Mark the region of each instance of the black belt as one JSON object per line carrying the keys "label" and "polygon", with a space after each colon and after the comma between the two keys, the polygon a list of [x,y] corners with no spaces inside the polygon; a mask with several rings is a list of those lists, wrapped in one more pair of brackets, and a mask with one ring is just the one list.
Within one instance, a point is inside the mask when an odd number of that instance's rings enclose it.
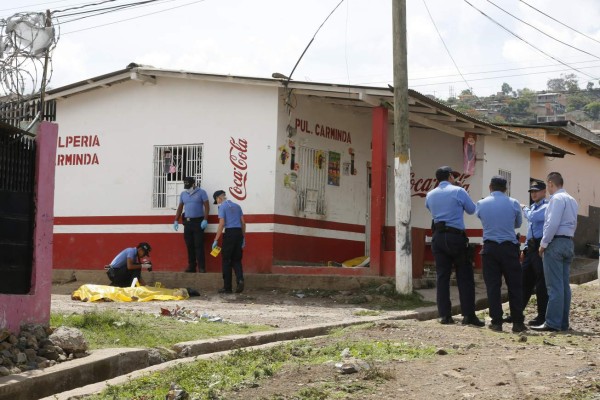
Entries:
{"label": "black belt", "polygon": [[500,245],[509,244],[516,245],[518,244],[511,242],[513,241],[508,241],[498,242],[491,240],[487,239],[489,240],[484,240],[483,244],[493,244]]}
{"label": "black belt", "polygon": [[570,239],[574,238],[572,236],[560,235],[555,235],[554,238],[561,238]]}
{"label": "black belt", "polygon": [[446,226],[446,227],[439,229],[435,229],[436,232],[446,232],[458,234],[465,234],[464,230],[462,230],[455,228]]}
{"label": "black belt", "polygon": [[205,217],[198,217],[194,218],[183,218],[183,221],[188,222],[199,222],[205,219],[203,218]]}
{"label": "black belt", "polygon": [[231,228],[225,228],[225,232],[231,232],[240,231],[243,229],[240,227],[233,227]]}

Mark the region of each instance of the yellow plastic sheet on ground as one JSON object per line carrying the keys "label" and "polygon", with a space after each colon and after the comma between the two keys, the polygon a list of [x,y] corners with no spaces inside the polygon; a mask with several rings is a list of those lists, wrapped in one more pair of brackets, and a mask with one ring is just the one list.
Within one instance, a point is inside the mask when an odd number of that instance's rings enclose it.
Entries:
{"label": "yellow plastic sheet on ground", "polygon": [[351,268],[354,267],[364,267],[368,265],[371,259],[367,256],[360,256],[362,257],[358,257],[348,260],[344,261],[342,264],[343,267]]}
{"label": "yellow plastic sheet on ground", "polygon": [[124,288],[102,285],[86,284],[81,286],[72,293],[72,299],[86,302],[103,301],[128,302],[143,302],[155,300],[167,301],[170,300],[184,300],[190,297],[186,288],[177,288],[173,289],[152,287],[147,286],[129,287]]}

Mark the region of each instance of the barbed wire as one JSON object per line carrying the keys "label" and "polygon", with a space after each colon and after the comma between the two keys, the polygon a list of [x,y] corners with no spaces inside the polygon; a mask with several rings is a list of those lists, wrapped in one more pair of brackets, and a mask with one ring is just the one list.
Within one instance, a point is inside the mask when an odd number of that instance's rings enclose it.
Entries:
{"label": "barbed wire", "polygon": [[44,12],[26,12],[24,13],[17,13],[7,18],[0,19],[0,95],[5,97],[3,101],[23,101],[39,95],[48,85],[51,80],[53,70],[51,53],[55,48],[59,38],[59,27],[56,27]]}

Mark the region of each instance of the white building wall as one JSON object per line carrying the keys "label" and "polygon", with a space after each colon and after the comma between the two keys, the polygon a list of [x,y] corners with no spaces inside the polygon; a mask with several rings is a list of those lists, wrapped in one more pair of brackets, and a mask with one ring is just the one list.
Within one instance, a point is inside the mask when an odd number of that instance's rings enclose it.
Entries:
{"label": "white building wall", "polygon": [[[366,220],[367,188],[367,163],[371,157],[371,148],[370,150],[372,114],[370,108],[362,109],[331,104],[319,99],[292,95],[293,107],[290,118],[286,113],[284,105],[280,106],[277,143],[277,175],[275,181],[276,198],[275,214],[301,217],[353,224],[364,225]],[[340,153],[340,186],[325,184],[326,216],[296,210],[296,190],[285,185],[286,175],[293,173],[290,167],[291,157],[283,165],[280,160],[281,145],[290,151],[290,140],[294,143],[297,152],[300,145],[323,151],[326,156],[331,151]],[[322,127],[334,128],[350,133],[351,143],[320,136],[316,132]],[[353,149],[356,175],[344,175],[342,165],[351,161],[349,149]],[[297,130],[293,136],[289,137],[286,128],[289,122]],[[282,91],[280,103],[284,103]],[[323,166],[327,170],[327,163]]]}
{"label": "white building wall", "polygon": [[[236,84],[158,77],[155,85],[131,81],[58,100],[58,123],[60,127],[58,155],[72,153],[89,153],[97,155],[98,165],[57,166],[55,216],[157,215],[174,214],[174,209],[152,209],[153,167],[153,147],[157,145],[203,144],[203,174],[202,185],[211,199],[211,214],[216,213],[216,206],[212,205],[212,192],[218,189],[228,190],[233,184],[233,167],[230,161],[230,138],[244,139],[248,142],[247,163],[247,198],[240,202],[246,213],[272,214],[274,207],[275,141],[277,129],[277,88],[262,86]],[[66,144],[68,136],[97,136],[98,147],[59,147]]]}

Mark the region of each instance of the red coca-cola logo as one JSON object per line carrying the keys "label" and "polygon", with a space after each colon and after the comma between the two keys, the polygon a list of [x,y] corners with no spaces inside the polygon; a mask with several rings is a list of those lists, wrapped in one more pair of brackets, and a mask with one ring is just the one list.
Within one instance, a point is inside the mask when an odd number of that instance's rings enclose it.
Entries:
{"label": "red coca-cola logo", "polygon": [[229,187],[229,193],[238,200],[244,200],[247,196],[246,186],[247,176],[247,140],[239,138],[237,141],[232,137],[230,140],[229,160],[233,167],[233,186]]}
{"label": "red coca-cola logo", "polygon": [[[416,179],[414,173],[411,173],[410,186],[411,184],[411,197],[417,196],[418,197],[426,197],[427,193],[438,186],[439,184],[438,180],[434,178],[422,178]],[[470,175],[462,174],[456,179],[455,184],[464,188],[468,193],[469,191],[470,184],[465,183],[465,181]]]}

